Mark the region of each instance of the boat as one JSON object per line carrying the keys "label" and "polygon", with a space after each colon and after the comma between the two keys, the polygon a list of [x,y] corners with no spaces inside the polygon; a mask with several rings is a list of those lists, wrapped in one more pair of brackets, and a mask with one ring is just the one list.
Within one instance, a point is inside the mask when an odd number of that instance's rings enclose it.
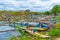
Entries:
{"label": "boat", "polygon": [[42,38],[50,38],[50,36],[41,34],[37,32],[33,32],[33,31],[26,29],[28,28],[22,27],[21,28],[25,30],[23,31],[25,31],[31,35]]}

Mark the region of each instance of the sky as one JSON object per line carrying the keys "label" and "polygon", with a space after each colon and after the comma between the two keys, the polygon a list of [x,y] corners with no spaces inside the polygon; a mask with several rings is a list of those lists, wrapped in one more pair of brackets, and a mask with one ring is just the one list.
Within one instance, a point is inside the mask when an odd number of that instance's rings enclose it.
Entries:
{"label": "sky", "polygon": [[10,10],[14,11],[23,10],[30,9],[32,11],[48,11],[52,9],[55,5],[60,5],[60,0],[0,0],[0,10]]}

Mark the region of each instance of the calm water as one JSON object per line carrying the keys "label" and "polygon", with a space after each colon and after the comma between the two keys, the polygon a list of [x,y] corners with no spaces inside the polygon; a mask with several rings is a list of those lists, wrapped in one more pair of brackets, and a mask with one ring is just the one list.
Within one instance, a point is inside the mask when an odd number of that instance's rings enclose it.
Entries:
{"label": "calm water", "polygon": [[[16,37],[20,35],[19,32],[15,31],[17,30],[11,30],[13,31],[1,32],[0,33],[0,40],[8,40],[9,37],[15,36]],[[8,30],[15,29],[13,27],[7,26],[0,26],[0,31]]]}

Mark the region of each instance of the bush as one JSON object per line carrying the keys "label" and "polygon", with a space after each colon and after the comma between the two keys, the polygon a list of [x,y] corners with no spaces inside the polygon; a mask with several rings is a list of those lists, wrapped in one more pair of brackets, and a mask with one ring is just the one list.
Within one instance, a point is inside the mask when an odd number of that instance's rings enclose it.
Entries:
{"label": "bush", "polygon": [[54,27],[56,28],[60,28],[60,22],[59,22],[55,24]]}
{"label": "bush", "polygon": [[9,40],[16,40],[18,39],[14,36],[13,36],[8,39]]}
{"label": "bush", "polygon": [[60,37],[60,29],[56,28],[54,28],[48,32],[49,35],[55,37]]}
{"label": "bush", "polygon": [[56,16],[55,19],[55,20],[60,21],[60,16]]}

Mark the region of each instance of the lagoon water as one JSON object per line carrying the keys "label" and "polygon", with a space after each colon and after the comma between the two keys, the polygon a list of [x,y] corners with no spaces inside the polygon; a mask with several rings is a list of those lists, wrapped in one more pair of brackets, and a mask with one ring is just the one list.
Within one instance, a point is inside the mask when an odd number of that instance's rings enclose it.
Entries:
{"label": "lagoon water", "polygon": [[[15,29],[13,27],[7,26],[0,26],[0,36],[0,40],[8,40],[9,38],[10,37],[15,36],[16,37],[20,35],[19,32],[15,31],[17,30],[13,30],[11,29]],[[5,31],[3,30],[12,30],[13,31],[11,31],[1,32],[1,31]]]}

